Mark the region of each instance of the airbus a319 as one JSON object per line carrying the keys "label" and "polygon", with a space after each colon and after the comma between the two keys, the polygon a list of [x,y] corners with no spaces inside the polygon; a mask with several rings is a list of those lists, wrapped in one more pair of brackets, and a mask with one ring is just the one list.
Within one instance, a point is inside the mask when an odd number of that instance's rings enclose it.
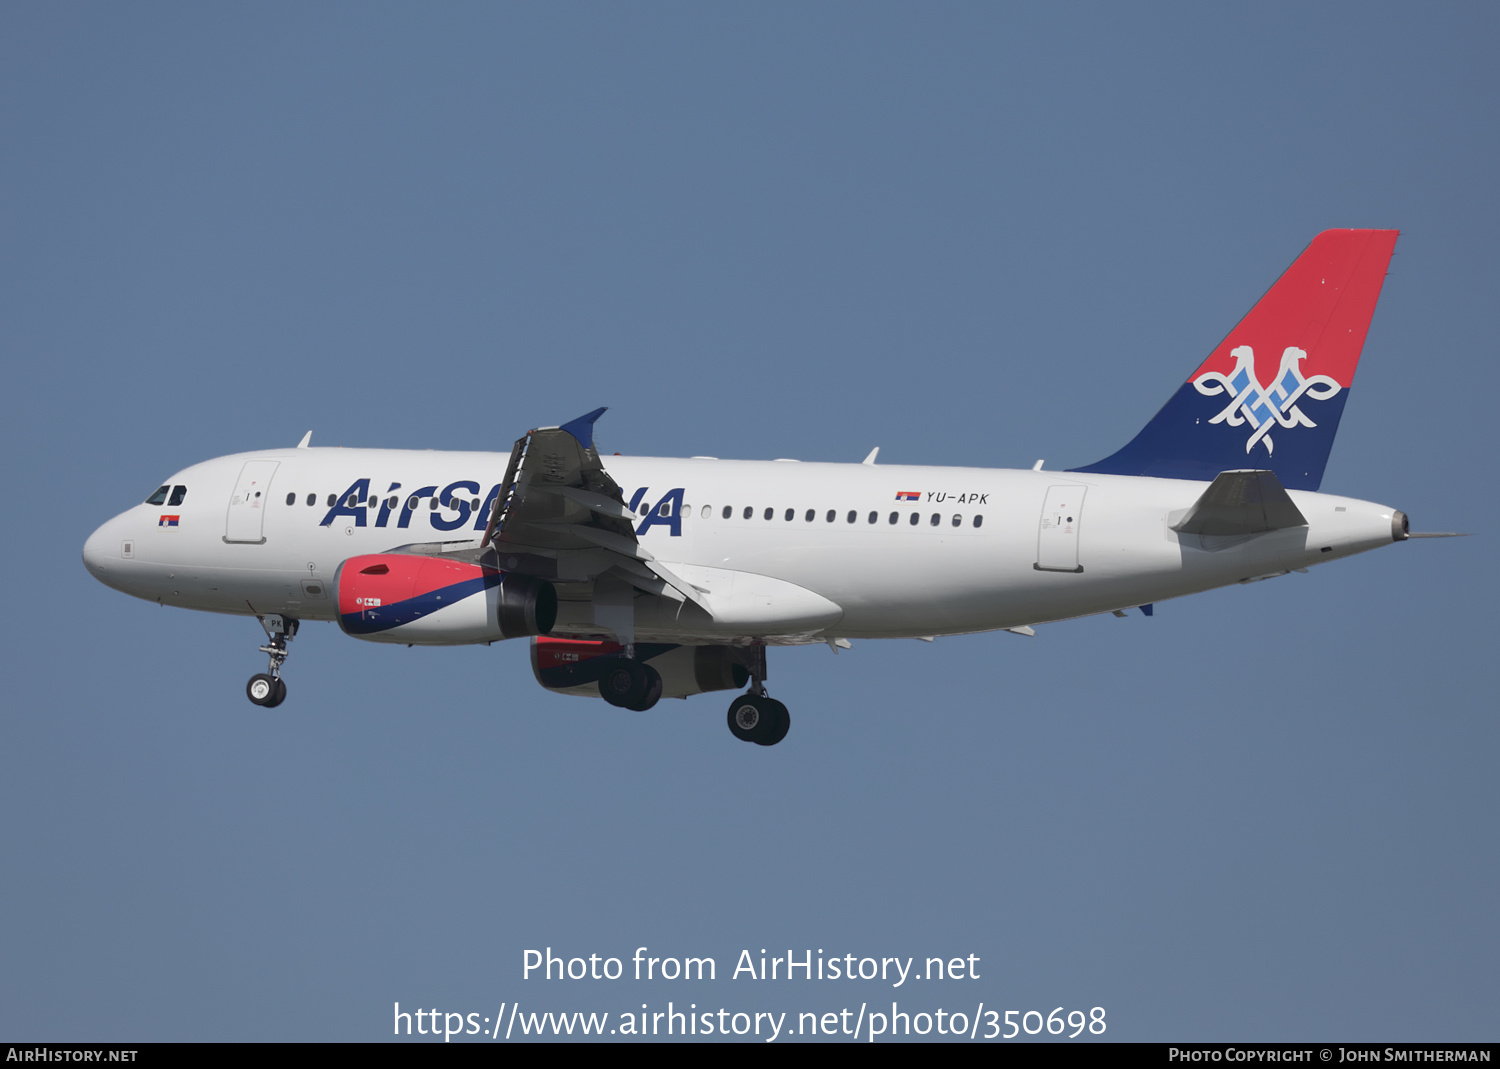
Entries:
{"label": "airbus a319", "polygon": [[599,409],[562,425],[528,431],[508,453],[321,448],[308,444],[222,457],[186,468],[88,537],[82,557],[90,573],[110,587],[159,604],[257,618],[267,635],[268,667],[246,685],[251,702],[273,708],[287,697],[281,670],[301,622],[331,621],[358,640],[447,646],[529,637],[535,677],[547,689],[642,712],[663,698],[734,689],[727,726],[738,739],[773,746],[789,732],[789,711],[766,691],[768,647],[1007,630],[1027,634],[1045,622],[1151,606],[1162,600],[1285,574],[1409,538],[1408,517],[1392,507],[1319,492],[1323,473],[1397,237],[1396,231],[1334,230],[1321,233],[1131,442],[1102,461],[1066,471],[878,465],[875,451],[859,464],[602,456],[594,443]]}

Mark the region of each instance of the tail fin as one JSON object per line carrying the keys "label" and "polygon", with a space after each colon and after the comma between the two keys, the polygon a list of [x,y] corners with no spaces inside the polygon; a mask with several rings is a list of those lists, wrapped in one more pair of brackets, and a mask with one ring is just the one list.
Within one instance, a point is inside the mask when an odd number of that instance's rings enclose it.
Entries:
{"label": "tail fin", "polygon": [[1212,481],[1221,471],[1252,468],[1273,470],[1285,488],[1317,491],[1398,234],[1395,230],[1328,230],[1319,235],[1131,442],[1107,459],[1072,471]]}

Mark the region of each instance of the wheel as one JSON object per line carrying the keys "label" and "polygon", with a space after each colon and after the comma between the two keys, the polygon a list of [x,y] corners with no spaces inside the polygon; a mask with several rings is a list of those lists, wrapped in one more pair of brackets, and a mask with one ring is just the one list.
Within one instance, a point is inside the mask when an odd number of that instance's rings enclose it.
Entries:
{"label": "wheel", "polygon": [[769,707],[766,719],[766,729],[762,737],[758,737],[754,741],[763,746],[773,746],[783,740],[789,731],[790,721],[789,713],[784,703],[768,698],[761,698],[762,702]]}
{"label": "wheel", "polygon": [[789,724],[789,716],[782,704],[769,697],[745,694],[737,697],[730,705],[727,716],[728,728],[739,740],[764,745],[773,745],[786,735]]}
{"label": "wheel", "polygon": [[635,711],[646,711],[653,707],[661,697],[663,686],[662,677],[656,669],[648,664],[639,664],[647,683],[644,693],[639,700],[625,707]]}
{"label": "wheel", "polygon": [[276,677],[275,682],[275,692],[271,700],[264,703],[265,707],[270,708],[278,706],[285,700],[287,693],[287,687],[283,679]]}
{"label": "wheel", "polygon": [[736,697],[728,708],[727,721],[729,729],[736,738],[746,742],[754,742],[756,732],[763,718],[759,700],[755,695],[745,694]]}
{"label": "wheel", "polygon": [[784,704],[770,697],[745,694],[737,697],[730,705],[727,717],[729,729],[740,740],[766,746],[772,746],[783,740],[789,731],[790,717]]}
{"label": "wheel", "polygon": [[601,697],[613,706],[639,711],[650,708],[660,696],[662,683],[659,673],[653,668],[638,661],[622,659],[609,667],[598,682]]}
{"label": "wheel", "polygon": [[247,695],[254,704],[265,707],[277,705],[284,696],[284,688],[278,688],[279,680],[267,674],[260,673],[251,677],[247,684]]}

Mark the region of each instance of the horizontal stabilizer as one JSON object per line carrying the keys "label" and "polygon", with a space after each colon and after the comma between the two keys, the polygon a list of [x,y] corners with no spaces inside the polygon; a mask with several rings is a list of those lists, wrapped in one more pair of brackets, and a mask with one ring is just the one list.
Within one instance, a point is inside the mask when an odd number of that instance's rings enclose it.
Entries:
{"label": "horizontal stabilizer", "polygon": [[1184,517],[1171,528],[1181,533],[1215,536],[1251,534],[1307,525],[1307,521],[1273,472],[1265,470],[1239,470],[1221,472]]}

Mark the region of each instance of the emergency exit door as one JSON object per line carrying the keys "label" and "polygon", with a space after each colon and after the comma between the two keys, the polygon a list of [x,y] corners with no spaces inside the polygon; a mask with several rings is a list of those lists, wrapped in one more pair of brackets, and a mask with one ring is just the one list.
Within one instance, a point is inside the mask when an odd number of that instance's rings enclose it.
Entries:
{"label": "emergency exit door", "polygon": [[1051,486],[1047,493],[1040,521],[1038,540],[1037,557],[1034,567],[1038,570],[1078,573],[1084,571],[1079,559],[1078,541],[1086,487],[1078,485]]}

